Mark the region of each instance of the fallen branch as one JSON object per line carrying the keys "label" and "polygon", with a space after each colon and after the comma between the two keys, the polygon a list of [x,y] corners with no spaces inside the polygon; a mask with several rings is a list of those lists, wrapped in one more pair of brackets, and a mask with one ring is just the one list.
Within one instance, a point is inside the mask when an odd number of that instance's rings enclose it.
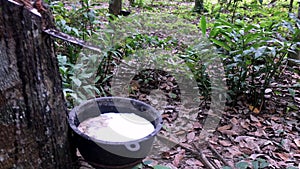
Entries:
{"label": "fallen branch", "polygon": [[179,142],[172,140],[169,138],[160,134],[157,135],[158,138],[175,145],[178,145],[183,148],[187,150],[197,157],[198,157],[199,161],[200,159],[201,161],[205,167],[205,168],[210,169],[214,169],[216,168],[212,166],[212,165],[208,160],[201,150],[199,149],[195,146],[195,148],[198,150],[196,151]]}
{"label": "fallen branch", "polygon": [[207,167],[210,169],[214,169],[215,168],[209,161],[204,154],[201,149],[198,148],[195,144],[194,142],[193,145],[195,149],[196,149],[201,158],[202,163]]}
{"label": "fallen branch", "polygon": [[214,146],[213,148],[209,142],[208,143],[208,148],[215,154],[217,158],[225,164],[225,165],[231,167],[229,168],[235,169],[235,167],[231,165],[214,149]]}

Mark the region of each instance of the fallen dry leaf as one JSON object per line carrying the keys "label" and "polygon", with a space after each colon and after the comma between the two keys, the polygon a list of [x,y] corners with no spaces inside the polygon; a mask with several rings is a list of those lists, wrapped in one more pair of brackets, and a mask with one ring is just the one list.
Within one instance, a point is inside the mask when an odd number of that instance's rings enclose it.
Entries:
{"label": "fallen dry leaf", "polygon": [[241,152],[242,152],[247,155],[249,155],[253,153],[253,150],[250,148],[246,147],[243,147],[239,148]]}
{"label": "fallen dry leaf", "polygon": [[238,125],[239,124],[239,120],[238,119],[234,117],[235,118],[233,118],[229,121],[234,125]]}
{"label": "fallen dry leaf", "polygon": [[296,138],[298,139],[294,139],[294,141],[298,148],[300,148],[300,138]]}
{"label": "fallen dry leaf", "polygon": [[218,141],[222,146],[227,147],[232,145],[230,141],[224,140],[220,140]]}
{"label": "fallen dry leaf", "polygon": [[172,160],[172,164],[176,167],[179,167],[179,165],[181,161],[184,157],[185,152],[186,151],[182,150],[177,154],[176,154],[173,161]]}
{"label": "fallen dry leaf", "polygon": [[232,146],[225,149],[230,153],[226,153],[226,157],[229,158],[239,157],[240,156],[244,154],[239,150],[240,149],[236,146]]}
{"label": "fallen dry leaf", "polygon": [[251,114],[250,117],[251,121],[254,122],[259,123],[261,122],[257,119],[259,118],[257,118]]}
{"label": "fallen dry leaf", "polygon": [[250,126],[248,121],[244,120],[243,121],[242,120],[240,124],[241,126],[242,127],[245,129],[249,130],[249,128]]}
{"label": "fallen dry leaf", "polygon": [[289,160],[289,154],[287,153],[279,153],[275,152],[274,154],[278,156],[283,160],[281,161],[285,161]]}
{"label": "fallen dry leaf", "polygon": [[[217,129],[218,132],[213,133],[208,141],[232,166],[240,161],[242,156],[245,162],[258,161],[265,158],[269,165],[267,168],[286,168],[289,166],[293,166],[297,167],[300,160],[300,142],[299,133],[300,129],[299,120],[299,110],[294,110],[294,107],[299,107],[300,100],[299,95],[299,90],[295,91],[296,97],[292,98],[286,87],[281,87],[277,88],[274,86],[267,90],[271,98],[265,100],[263,107],[264,113],[260,112],[260,107],[247,104],[247,97],[243,96],[240,97],[235,107],[228,106],[222,114],[221,124]],[[165,125],[172,129],[172,133],[175,133],[174,137],[182,146],[195,150],[191,143],[199,139],[198,133],[203,127],[206,118],[215,112],[206,113],[206,107],[188,108],[190,101],[185,100],[182,108],[181,106],[172,103],[165,110],[163,114]],[[199,169],[208,168],[194,158],[189,151],[185,154],[181,154],[182,149],[178,144],[175,149],[173,146],[172,149],[162,150],[158,148],[159,152],[168,151],[163,157],[154,158],[159,163],[174,169],[178,168],[185,169]],[[200,148],[209,160],[214,164],[216,168],[221,167],[222,163],[207,147]],[[161,86],[164,92],[168,88],[174,88],[175,84],[167,83],[167,78],[164,74],[165,79]],[[290,86],[291,78],[286,78],[283,85]],[[163,130],[161,132],[166,136],[169,132]],[[276,85],[282,85],[276,80]],[[288,107],[290,108],[288,113],[286,112]],[[199,96],[200,100],[205,97]],[[282,75],[287,76],[283,73]]]}
{"label": "fallen dry leaf", "polygon": [[225,125],[220,127],[219,126],[217,130],[221,132],[225,130],[228,130],[232,128],[232,124],[227,124],[229,125]]}
{"label": "fallen dry leaf", "polygon": [[161,158],[164,159],[170,159],[171,155],[170,152],[166,151],[168,152],[162,152],[161,154]]}
{"label": "fallen dry leaf", "polygon": [[198,160],[193,158],[191,159],[186,160],[186,162],[185,163],[191,166],[196,166],[203,167],[204,165]]}
{"label": "fallen dry leaf", "polygon": [[249,110],[256,114],[259,114],[260,112],[260,110],[259,109],[254,107],[255,106],[249,105]]}
{"label": "fallen dry leaf", "polygon": [[195,137],[195,132],[191,132],[187,134],[187,142],[189,143],[193,142],[193,141]]}
{"label": "fallen dry leaf", "polygon": [[195,129],[199,129],[203,126],[198,122],[194,122],[193,124],[193,128]]}
{"label": "fallen dry leaf", "polygon": [[239,135],[236,131],[232,130],[223,130],[225,131],[220,131],[222,134],[234,136],[235,135]]}
{"label": "fallen dry leaf", "polygon": [[249,135],[260,137],[264,136],[267,137],[267,135],[263,129],[262,128],[258,128],[255,132],[248,132]]}

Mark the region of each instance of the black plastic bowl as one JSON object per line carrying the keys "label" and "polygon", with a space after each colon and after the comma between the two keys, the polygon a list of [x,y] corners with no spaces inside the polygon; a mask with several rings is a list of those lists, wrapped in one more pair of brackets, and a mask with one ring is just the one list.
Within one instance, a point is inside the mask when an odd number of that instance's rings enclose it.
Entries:
{"label": "black plastic bowl", "polygon": [[[162,120],[161,116],[158,111],[149,105],[140,101],[135,100],[127,98],[115,97],[103,97],[89,100],[71,110],[68,121],[71,127],[74,132],[74,138],[76,145],[84,159],[93,166],[97,168],[126,168],[131,167],[137,164],[143,160],[148,154],[151,150],[155,135],[158,133],[162,126]],[[146,119],[151,122],[155,129],[152,133],[145,137],[137,140],[126,142],[111,142],[99,140],[90,137],[83,133],[77,128],[80,123],[89,118],[96,117],[102,114],[111,112],[118,113],[133,113]]]}

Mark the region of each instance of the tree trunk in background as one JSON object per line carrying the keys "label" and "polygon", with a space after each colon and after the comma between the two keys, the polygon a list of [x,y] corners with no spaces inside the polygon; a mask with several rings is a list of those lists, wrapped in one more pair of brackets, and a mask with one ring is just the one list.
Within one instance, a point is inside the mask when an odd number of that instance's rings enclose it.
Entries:
{"label": "tree trunk in background", "polygon": [[[289,52],[288,59],[289,59],[288,62],[289,66],[300,66],[300,52],[299,50],[295,50],[295,54],[294,52]],[[300,3],[298,3],[298,11],[297,18],[300,19]],[[299,41],[300,39],[300,35],[298,35],[296,39],[296,41]],[[298,45],[298,48],[300,48],[300,45]]]}
{"label": "tree trunk in background", "polygon": [[114,14],[112,15],[116,15],[116,16],[121,14],[122,4],[122,0],[110,0],[109,7],[109,13]]}
{"label": "tree trunk in background", "polygon": [[194,11],[195,12],[202,13],[200,12],[204,11],[203,0],[195,0]]}
{"label": "tree trunk in background", "polygon": [[300,1],[298,1],[298,15],[297,16],[299,20],[300,18]]}
{"label": "tree trunk in background", "polygon": [[292,12],[293,6],[293,1],[295,0],[290,0],[289,8],[289,12]]}
{"label": "tree trunk in background", "polygon": [[66,120],[66,109],[62,91],[62,86],[57,61],[54,52],[54,44],[48,35],[42,34],[42,24],[41,17],[32,13],[23,7],[10,2],[6,0],[0,0],[0,103],[0,169],[14,168],[23,169],[47,169],[72,168],[74,151],[71,151],[70,145],[68,141],[68,126]]}

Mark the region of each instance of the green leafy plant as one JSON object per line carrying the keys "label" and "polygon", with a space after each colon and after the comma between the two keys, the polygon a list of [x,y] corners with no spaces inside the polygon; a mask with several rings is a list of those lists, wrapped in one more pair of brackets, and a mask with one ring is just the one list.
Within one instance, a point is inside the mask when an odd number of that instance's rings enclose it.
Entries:
{"label": "green leafy plant", "polygon": [[[260,25],[251,23],[241,20],[236,20],[233,24],[225,19],[220,18],[215,21],[208,35],[208,37],[215,45],[219,47],[219,53],[223,55],[223,61],[225,66],[227,77],[227,85],[229,86],[231,99],[241,95],[247,95],[252,105],[261,107],[264,103],[264,92],[265,90],[278,72],[278,68],[286,57],[291,48],[293,44],[286,40],[281,38],[281,34],[286,33],[280,30],[283,28],[279,24],[275,24],[268,22],[261,22]],[[200,27],[205,34],[205,24],[202,17]],[[279,33],[274,35],[273,31],[277,31]]]}
{"label": "green leafy plant", "polygon": [[[261,169],[265,168],[269,166],[269,164],[266,160],[261,158],[257,158],[257,159],[249,161],[242,160],[236,163],[235,166],[238,169],[246,169],[250,168],[257,169]],[[232,168],[228,166],[225,166],[221,168],[225,169],[232,169]]]}
{"label": "green leafy plant", "polygon": [[[105,95],[105,90],[99,84],[105,83],[109,79],[105,75],[106,69],[98,69],[99,67],[103,67],[107,61],[106,59],[110,59],[109,55],[100,55],[101,59],[96,55],[90,54],[86,55],[82,52],[82,48],[67,42],[57,40],[56,43],[60,70],[62,77],[65,97],[67,98],[69,107],[72,107],[76,103],[78,103],[82,100],[88,99],[87,96]],[[62,2],[58,1],[54,1],[49,4],[53,12],[57,28],[58,28],[65,33],[83,40],[89,38],[100,30],[99,24],[101,23],[95,18],[100,15],[96,10],[92,10],[94,5],[87,0],[84,0],[79,3],[74,3],[70,5],[66,5]],[[93,81],[86,79],[90,79],[94,77]]]}
{"label": "green leafy plant", "polygon": [[97,65],[100,59],[99,59],[98,55],[94,55],[84,56],[80,57],[80,59],[79,63],[75,64],[67,63],[66,58],[66,56],[58,55],[58,59],[60,68],[60,72],[62,76],[64,91],[63,89],[64,95],[68,98],[69,104],[67,105],[72,106],[79,103],[83,100],[87,100],[88,99],[93,98],[97,95],[100,95],[104,93],[104,91],[100,91],[95,84],[99,81],[99,77],[95,76],[95,72],[96,72],[98,67],[94,65]]}

